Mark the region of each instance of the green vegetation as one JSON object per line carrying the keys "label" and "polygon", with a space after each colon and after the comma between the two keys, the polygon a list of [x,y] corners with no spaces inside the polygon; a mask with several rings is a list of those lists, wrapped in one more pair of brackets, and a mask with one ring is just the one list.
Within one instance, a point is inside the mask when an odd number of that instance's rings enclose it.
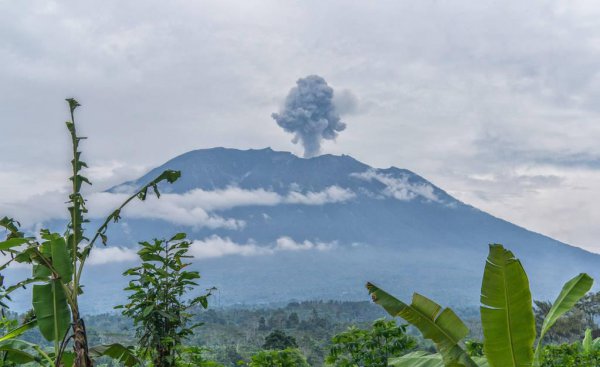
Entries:
{"label": "green vegetation", "polygon": [[[88,334],[79,307],[78,297],[84,292],[80,281],[86,261],[98,238],[105,244],[107,240],[106,231],[110,223],[120,220],[120,211],[130,202],[135,199],[145,200],[148,190],[152,189],[159,197],[158,184],[163,181],[173,182],[179,178],[180,173],[175,171],[166,171],[140,189],[109,215],[99,228],[93,234],[91,241],[84,233],[84,224],[89,221],[83,216],[87,213],[86,202],[81,192],[82,184],[92,184],[80,171],[88,165],[81,160],[79,145],[84,138],[77,135],[74,112],[80,105],[75,99],[67,99],[71,118],[66,124],[71,137],[73,158],[71,162],[72,174],[70,178],[72,191],[69,196],[68,207],[70,220],[63,234],[53,233],[45,229],[40,230],[38,237],[29,237],[19,230],[19,224],[16,220],[6,217],[0,219],[0,224],[8,233],[6,239],[0,243],[0,250],[9,255],[11,259],[0,267],[0,271],[15,263],[29,264],[33,267],[32,276],[4,289],[1,297],[9,299],[11,292],[33,283],[32,297],[33,317],[26,322],[3,337],[0,346],[7,360],[20,364],[31,362],[50,366],[73,365],[77,367],[91,367],[92,363],[88,341]],[[24,331],[37,327],[45,340],[53,343],[52,351],[47,352],[37,345],[17,339]],[[96,348],[97,351],[103,350],[113,354],[117,346],[110,348]],[[72,344],[73,352],[67,351],[68,344]],[[127,352],[127,348],[122,347],[121,352]]]}
{"label": "green vegetation", "polygon": [[191,258],[187,254],[190,244],[183,233],[179,233],[168,240],[155,240],[151,242],[140,242],[141,248],[137,253],[142,261],[141,265],[127,270],[124,275],[133,277],[125,291],[131,291],[128,304],[115,307],[123,309],[122,313],[132,319],[136,328],[138,353],[141,358],[151,360],[154,367],[175,367],[181,358],[181,348],[184,342],[200,324],[188,325],[191,317],[189,310],[199,305],[207,309],[210,291],[204,295],[196,297],[187,302],[181,298],[188,292],[198,285],[195,281],[201,277],[198,272],[184,270],[190,264],[183,261],[187,258]]}
{"label": "green vegetation", "polygon": [[388,365],[388,359],[392,357],[397,357],[401,356],[416,346],[416,342],[414,338],[406,335],[406,325],[398,326],[394,320],[388,321],[384,319],[379,319],[375,321],[370,329],[365,330],[354,327],[350,327],[348,330],[333,337],[329,355],[326,360],[327,364],[341,367],[362,366],[385,367]]}
{"label": "green vegetation", "polygon": [[299,350],[290,348],[280,350],[269,350],[261,351],[252,356],[251,361],[248,365],[250,367],[308,367],[309,365],[305,358]]}
{"label": "green vegetation", "polygon": [[401,317],[420,330],[424,337],[433,341],[440,355],[436,360],[441,360],[447,366],[459,366],[472,367],[488,364],[493,367],[522,366],[540,366],[542,350],[541,343],[545,334],[561,316],[568,312],[591,288],[593,281],[587,274],[581,274],[567,282],[545,317],[534,355],[534,345],[536,334],[532,302],[528,278],[519,260],[509,251],[498,245],[491,245],[483,276],[481,298],[481,320],[484,336],[483,349],[486,361],[475,361],[463,348],[460,341],[468,335],[468,328],[451,309],[446,308],[442,310],[441,306],[419,294],[415,293],[411,304],[407,305],[368,282],[367,287],[374,301],[382,306],[390,315]]}

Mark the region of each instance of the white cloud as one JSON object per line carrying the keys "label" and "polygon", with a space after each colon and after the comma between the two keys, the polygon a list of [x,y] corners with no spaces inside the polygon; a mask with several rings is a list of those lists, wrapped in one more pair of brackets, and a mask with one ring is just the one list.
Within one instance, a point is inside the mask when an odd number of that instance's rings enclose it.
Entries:
{"label": "white cloud", "polygon": [[289,237],[281,237],[277,239],[275,245],[264,245],[262,246],[251,240],[246,243],[240,244],[233,241],[230,238],[214,235],[202,240],[195,240],[190,247],[190,254],[197,259],[201,259],[214,258],[233,255],[244,256],[250,256],[271,255],[277,252],[294,251],[306,251],[310,250],[325,251],[332,249],[336,246],[335,242],[328,243],[319,241],[313,242],[306,240],[302,242],[297,242]]}
{"label": "white cloud", "polygon": [[274,252],[272,248],[258,246],[256,243],[252,242],[241,244],[236,243],[230,239],[214,235],[203,240],[195,240],[190,247],[190,254],[197,259],[217,258],[230,255],[253,256],[271,254]]}
{"label": "white cloud", "polygon": [[[164,194],[159,200],[153,195],[149,195],[144,203],[137,200],[132,202],[123,210],[122,217],[138,218],[159,219],[177,224],[195,227],[219,228],[238,229],[243,227],[245,223],[236,219],[226,218],[212,214],[200,207],[194,206],[192,202],[186,201],[182,196],[175,194]],[[114,193],[97,193],[89,197],[90,216],[95,217],[105,217],[129,196],[126,194],[115,194]]]}
{"label": "white cloud", "polygon": [[302,193],[297,191],[292,191],[282,200],[284,203],[310,205],[322,205],[330,203],[343,202],[353,199],[356,195],[352,191],[336,186],[330,186],[323,191]]}
{"label": "white cloud", "polygon": [[[195,227],[238,229],[245,227],[244,221],[223,217],[213,212],[243,206],[270,206],[286,204],[313,205],[321,205],[346,201],[356,197],[351,191],[337,186],[331,186],[322,191],[302,193],[298,191],[291,191],[286,195],[280,195],[274,192],[261,189],[253,190],[247,190],[236,187],[230,187],[219,190],[209,190],[195,189],[183,194],[164,193],[159,200],[153,195],[149,195],[146,201],[142,202],[134,199],[122,212],[123,217],[137,218],[160,219],[177,224]],[[66,192],[54,191],[33,196],[17,202],[11,202],[4,204],[4,211],[17,218],[26,226],[31,226],[49,219],[67,219],[66,202]],[[86,194],[90,218],[103,218],[108,215],[129,197],[130,193],[120,193],[99,192]]]}
{"label": "white cloud", "polygon": [[133,249],[121,247],[106,247],[96,246],[91,252],[87,264],[92,265],[101,265],[109,263],[128,262],[133,262],[138,260],[138,256],[135,250]]}
{"label": "white cloud", "polygon": [[385,187],[382,193],[386,196],[394,198],[398,200],[407,201],[420,197],[430,201],[439,201],[439,199],[435,193],[434,189],[431,185],[423,183],[415,184],[408,181],[408,176],[403,175],[400,177],[393,176],[389,174],[380,173],[375,170],[369,170],[364,172],[352,174],[352,176],[363,180],[370,181],[376,180],[386,186]]}
{"label": "white cloud", "polygon": [[313,242],[306,240],[302,242],[295,242],[292,238],[288,237],[281,237],[277,239],[276,244],[275,250],[284,251],[298,251],[313,250],[324,251],[332,249],[336,246],[336,242],[328,242],[330,243],[322,242]]}

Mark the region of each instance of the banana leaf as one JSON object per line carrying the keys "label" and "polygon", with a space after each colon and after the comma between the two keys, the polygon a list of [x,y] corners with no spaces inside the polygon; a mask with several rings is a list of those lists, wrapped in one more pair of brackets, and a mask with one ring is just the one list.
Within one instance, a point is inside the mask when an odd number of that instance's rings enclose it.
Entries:
{"label": "banana leaf", "polygon": [[60,280],[53,280],[46,284],[33,286],[33,307],[41,334],[49,341],[60,341],[68,330],[70,325],[70,313],[65,294]]}
{"label": "banana leaf", "polygon": [[462,339],[468,334],[468,328],[452,310],[448,308],[442,309],[440,305],[419,294],[414,293],[412,303],[408,305],[399,300],[372,284],[368,282],[367,287],[374,302],[380,305],[391,315],[395,317],[400,317],[416,327],[422,333],[424,338],[432,340],[435,344],[443,359],[446,365],[451,366],[455,366],[476,367],[477,365],[462,348],[459,344]]}
{"label": "banana leaf", "polygon": [[488,360],[489,365],[493,367],[505,367],[530,366],[533,361],[533,346],[536,334],[531,295],[527,276],[519,260],[501,245],[490,245],[489,252],[482,282],[481,297],[481,315],[484,338],[484,353]]}
{"label": "banana leaf", "polygon": [[541,343],[546,333],[562,315],[571,310],[574,306],[591,288],[594,281],[590,276],[584,273],[582,273],[565,283],[561,291],[544,320],[542,326],[535,353],[535,365],[539,365],[542,348]]}

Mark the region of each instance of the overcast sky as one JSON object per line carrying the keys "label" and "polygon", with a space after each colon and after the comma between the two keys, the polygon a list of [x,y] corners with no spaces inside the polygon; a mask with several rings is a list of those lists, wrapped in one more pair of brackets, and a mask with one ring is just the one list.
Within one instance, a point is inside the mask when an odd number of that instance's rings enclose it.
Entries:
{"label": "overcast sky", "polygon": [[32,196],[45,197],[64,190],[69,148],[64,122],[67,118],[66,97],[77,97],[83,106],[78,114],[80,131],[90,138],[82,144],[97,190],[133,177],[181,153],[194,149],[221,146],[246,149],[267,147],[302,154],[302,149],[271,119],[298,78],[313,74],[322,75],[335,90],[338,106],[347,127],[335,141],[324,142],[323,153],[347,154],[376,167],[397,166],[415,171],[461,200],[507,220],[574,245],[600,253],[600,6],[597,1],[347,1],[248,1],[20,1],[0,0],[0,214],[17,204],[32,205]]}

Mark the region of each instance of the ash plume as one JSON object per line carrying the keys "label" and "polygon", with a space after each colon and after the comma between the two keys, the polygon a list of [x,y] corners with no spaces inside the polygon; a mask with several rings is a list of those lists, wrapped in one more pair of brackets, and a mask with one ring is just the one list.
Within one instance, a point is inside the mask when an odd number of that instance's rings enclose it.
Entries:
{"label": "ash plume", "polygon": [[304,148],[304,157],[308,158],[318,155],[321,149],[321,143],[323,139],[333,140],[337,137],[339,132],[346,128],[346,124],[342,122],[333,101],[334,91],[323,78],[317,75],[310,75],[297,81],[296,86],[292,88],[286,98],[284,108],[278,113],[273,113],[271,116],[284,131],[294,134],[292,142],[296,145],[299,141]]}

